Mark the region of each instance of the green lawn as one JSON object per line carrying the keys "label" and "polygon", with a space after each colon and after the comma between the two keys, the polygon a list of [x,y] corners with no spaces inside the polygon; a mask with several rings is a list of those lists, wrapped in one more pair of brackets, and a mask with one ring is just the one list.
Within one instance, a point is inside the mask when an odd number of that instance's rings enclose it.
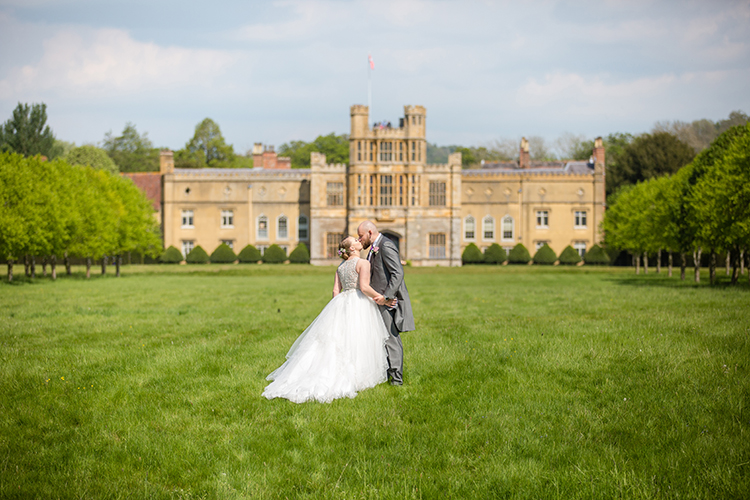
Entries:
{"label": "green lawn", "polygon": [[666,278],[666,273],[635,276],[632,269],[518,266],[407,270],[418,331],[404,334],[405,386],[382,385],[331,405],[262,399],[266,375],[281,364],[290,345],[329,300],[334,269],[305,266],[125,266],[122,278],[94,275],[87,281],[78,267],[74,276],[28,282],[17,265],[15,284],[0,283],[0,498],[750,498],[750,287],[745,274],[739,287],[729,287],[722,271],[718,286]]}

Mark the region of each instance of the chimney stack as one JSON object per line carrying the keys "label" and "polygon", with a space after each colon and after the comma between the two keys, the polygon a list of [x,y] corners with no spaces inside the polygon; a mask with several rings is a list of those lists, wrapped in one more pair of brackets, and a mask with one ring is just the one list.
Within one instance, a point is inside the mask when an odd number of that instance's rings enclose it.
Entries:
{"label": "chimney stack", "polygon": [[596,163],[601,163],[603,166],[605,163],[605,150],[603,146],[603,142],[602,137],[596,137],[594,144],[594,148],[592,154]]}
{"label": "chimney stack", "polygon": [[161,150],[160,153],[160,174],[170,174],[174,172],[174,153],[170,150]]}
{"label": "chimney stack", "polygon": [[522,137],[520,150],[519,161],[519,167],[522,169],[528,169],[530,166],[530,161],[529,144],[526,138]]}

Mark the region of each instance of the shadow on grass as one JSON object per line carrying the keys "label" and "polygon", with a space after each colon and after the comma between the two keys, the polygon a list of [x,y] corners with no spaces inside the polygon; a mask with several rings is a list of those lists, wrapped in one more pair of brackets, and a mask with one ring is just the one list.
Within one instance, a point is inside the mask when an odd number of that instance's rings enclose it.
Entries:
{"label": "shadow on grass", "polygon": [[701,282],[695,283],[692,272],[684,280],[680,280],[679,273],[671,278],[662,273],[658,274],[644,275],[615,275],[603,279],[606,281],[624,286],[641,287],[645,288],[652,287],[675,288],[735,290],[745,292],[750,292],[750,284],[747,279],[747,275],[742,275],[736,284],[732,284],[730,276],[717,275],[715,283],[711,286],[708,276],[701,275]]}

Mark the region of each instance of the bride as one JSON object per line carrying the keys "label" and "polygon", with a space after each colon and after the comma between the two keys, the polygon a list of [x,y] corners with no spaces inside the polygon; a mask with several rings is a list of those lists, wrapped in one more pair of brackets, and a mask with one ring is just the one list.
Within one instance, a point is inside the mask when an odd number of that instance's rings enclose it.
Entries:
{"label": "bride", "polygon": [[354,398],[358,391],[372,387],[385,381],[388,365],[384,345],[388,335],[379,309],[373,300],[380,296],[370,286],[370,263],[358,256],[363,247],[357,238],[349,236],[339,244],[339,254],[345,261],[339,265],[336,273],[332,299],[318,316],[296,340],[286,356],[287,360],[266,378],[273,382],[267,386],[262,395],[269,399],[280,397],[298,403],[313,400],[320,402],[330,402],[335,399],[345,397]]}

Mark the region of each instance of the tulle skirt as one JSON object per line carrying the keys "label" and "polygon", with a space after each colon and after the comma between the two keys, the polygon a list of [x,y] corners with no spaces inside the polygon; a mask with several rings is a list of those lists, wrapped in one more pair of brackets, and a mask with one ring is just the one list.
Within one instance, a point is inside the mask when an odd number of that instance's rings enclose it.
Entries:
{"label": "tulle skirt", "polygon": [[320,402],[330,402],[335,399],[345,397],[354,398],[359,391],[372,387],[386,380],[388,364],[384,345],[388,335],[378,306],[359,290],[353,289],[341,293],[332,299],[319,315],[295,342],[286,356],[287,361],[266,378],[273,382],[267,386],[262,395],[269,399],[281,397],[297,403],[313,400]]}

